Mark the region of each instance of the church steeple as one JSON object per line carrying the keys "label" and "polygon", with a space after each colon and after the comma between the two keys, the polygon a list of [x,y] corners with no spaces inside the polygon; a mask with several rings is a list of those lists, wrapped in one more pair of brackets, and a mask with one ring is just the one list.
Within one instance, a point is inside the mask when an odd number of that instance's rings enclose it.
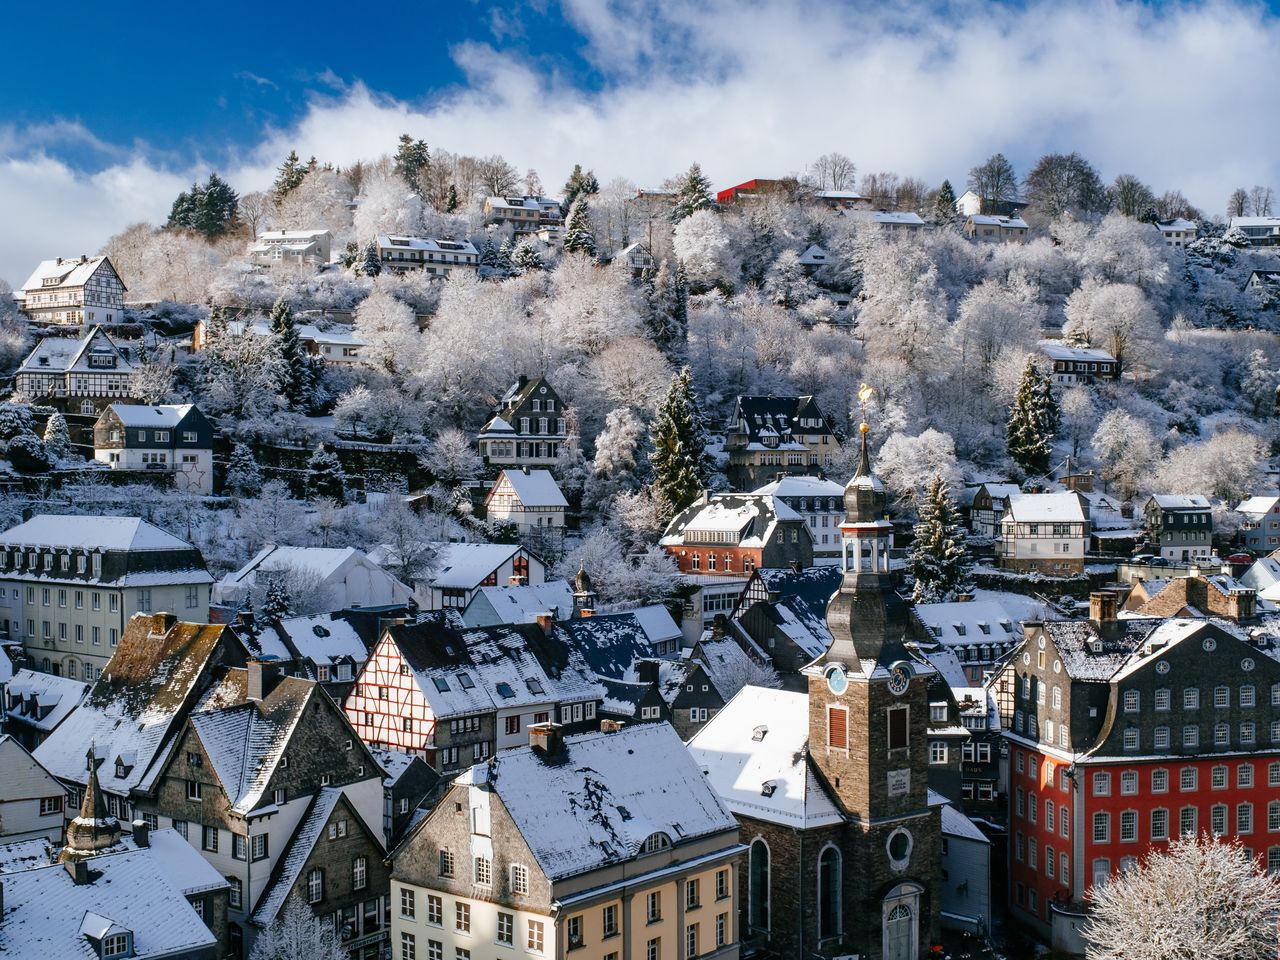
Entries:
{"label": "church steeple", "polygon": [[846,486],[844,494],[845,518],[840,525],[843,581],[827,607],[827,624],[833,639],[831,646],[814,664],[820,668],[833,663],[841,664],[850,672],[862,673],[902,657],[901,644],[907,630],[907,606],[894,588],[889,563],[893,527],[886,517],[887,498],[882,484],[871,469],[868,441],[869,425],[864,421],[859,426],[861,450],[857,471]]}
{"label": "church steeple", "polygon": [[121,837],[121,829],[118,819],[108,815],[105,799],[102,794],[97,771],[98,764],[95,747],[92,743],[86,755],[88,771],[87,783],[79,815],[68,824],[66,833],[67,843],[61,855],[62,860],[77,859],[91,856],[100,851],[117,843]]}

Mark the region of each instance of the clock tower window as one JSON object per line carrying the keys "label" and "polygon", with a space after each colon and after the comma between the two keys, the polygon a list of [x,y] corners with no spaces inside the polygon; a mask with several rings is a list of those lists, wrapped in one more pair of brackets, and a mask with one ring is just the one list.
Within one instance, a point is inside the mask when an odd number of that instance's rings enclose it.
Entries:
{"label": "clock tower window", "polygon": [[909,707],[904,705],[889,708],[887,712],[888,718],[888,728],[887,745],[889,751],[909,749]]}
{"label": "clock tower window", "polygon": [[844,707],[830,706],[828,710],[828,748],[843,750],[848,750],[848,712]]}

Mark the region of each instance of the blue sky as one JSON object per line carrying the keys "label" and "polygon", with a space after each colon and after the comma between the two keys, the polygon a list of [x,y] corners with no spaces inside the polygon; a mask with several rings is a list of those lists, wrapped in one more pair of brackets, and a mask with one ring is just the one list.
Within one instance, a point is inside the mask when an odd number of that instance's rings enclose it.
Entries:
{"label": "blue sky", "polygon": [[[603,183],[620,177],[648,187],[700,160],[717,186],[802,170],[819,154],[837,149],[853,158],[862,172],[883,170],[961,185],[969,168],[995,151],[1005,151],[1021,174],[1042,152],[1079,150],[1109,178],[1135,172],[1159,191],[1178,188],[1210,213],[1220,212],[1232,187],[1280,183],[1280,124],[1275,123],[1275,91],[1280,88],[1280,20],[1270,7],[1248,0],[1140,4],[1111,0],[948,1],[944,4],[814,3],[810,0],[517,0],[511,3],[294,4],[227,2],[193,8],[171,3],[100,4],[73,0],[55,8],[23,2],[6,11],[7,46],[0,74],[0,277],[18,283],[40,258],[92,251],[130,222],[162,220],[178,190],[215,168],[241,191],[263,188],[289,148],[341,165],[389,152],[402,131],[457,153],[503,153],[518,169],[536,168],[549,186],[559,185],[576,161],[594,169]],[[57,37],[54,52],[22,38]]]}

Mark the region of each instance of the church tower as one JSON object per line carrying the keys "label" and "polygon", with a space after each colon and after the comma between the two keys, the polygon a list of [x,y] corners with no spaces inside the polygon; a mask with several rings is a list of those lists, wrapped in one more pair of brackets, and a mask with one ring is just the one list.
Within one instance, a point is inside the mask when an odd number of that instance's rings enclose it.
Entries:
{"label": "church tower", "polygon": [[887,498],[880,480],[872,473],[867,443],[868,424],[860,424],[861,455],[857,471],[844,489],[845,517],[840,526],[843,580],[828,604],[826,621],[833,640],[826,652],[805,668],[809,694],[809,756],[850,823],[839,859],[819,860],[818,899],[840,897],[840,917],[827,909],[825,933],[842,941],[833,954],[857,953],[870,960],[917,960],[936,939],[940,924],[940,813],[927,805],[928,682],[933,668],[911,656],[903,646],[908,626],[908,606],[895,590],[890,565],[892,526],[886,517]]}

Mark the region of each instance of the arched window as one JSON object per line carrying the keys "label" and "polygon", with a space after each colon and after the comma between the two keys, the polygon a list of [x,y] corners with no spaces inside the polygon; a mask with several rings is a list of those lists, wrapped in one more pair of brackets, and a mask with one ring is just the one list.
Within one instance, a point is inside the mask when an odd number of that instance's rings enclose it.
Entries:
{"label": "arched window", "polygon": [[671,840],[667,834],[659,831],[648,836],[644,842],[642,849],[644,853],[652,853],[671,848]]}
{"label": "arched window", "polygon": [[822,939],[839,936],[841,931],[841,859],[839,851],[833,846],[828,846],[820,854],[818,866],[818,891],[819,935]]}
{"label": "arched window", "polygon": [[770,926],[770,851],[764,840],[757,838],[750,846],[749,879],[749,911],[748,922],[751,929],[758,930],[768,930]]}

